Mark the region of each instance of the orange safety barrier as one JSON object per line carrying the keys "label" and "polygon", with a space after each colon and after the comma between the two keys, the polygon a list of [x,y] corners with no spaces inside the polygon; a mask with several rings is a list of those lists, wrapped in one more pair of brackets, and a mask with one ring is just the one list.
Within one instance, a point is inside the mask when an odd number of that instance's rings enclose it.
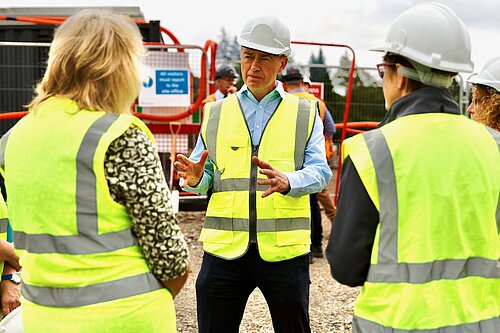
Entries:
{"label": "orange safety barrier", "polygon": [[[142,119],[147,120],[161,122],[167,122],[176,121],[188,117],[198,110],[202,106],[202,102],[207,94],[205,81],[207,83],[207,63],[206,54],[210,53],[210,76],[214,78],[216,69],[215,62],[217,47],[217,43],[208,39],[203,49],[201,64],[200,90],[196,101],[185,111],[177,114],[165,116],[145,114],[133,112],[134,115]],[[34,16],[20,16],[14,17],[0,16],[0,20],[6,20],[26,22],[37,24],[62,24],[68,17]],[[150,42],[144,44],[146,45],[181,46],[180,42],[174,34],[164,27],[160,26],[160,31],[166,34],[173,41],[172,45],[156,42]],[[184,134],[195,133],[195,129],[199,130],[200,125],[182,124],[180,133]],[[141,20],[135,20],[135,24],[146,24],[150,22]],[[184,52],[184,48],[178,47],[178,52]],[[214,85],[212,82],[210,89],[214,90]],[[192,45],[182,45],[187,47]],[[157,125],[153,127],[159,129]],[[6,118],[0,118],[1,119],[8,119]]]}

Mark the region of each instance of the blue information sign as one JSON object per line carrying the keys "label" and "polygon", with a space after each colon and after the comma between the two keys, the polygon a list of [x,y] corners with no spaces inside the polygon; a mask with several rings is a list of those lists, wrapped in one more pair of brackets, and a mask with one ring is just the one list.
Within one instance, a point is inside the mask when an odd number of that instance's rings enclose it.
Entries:
{"label": "blue information sign", "polygon": [[188,86],[188,70],[156,70],[156,95],[186,95],[189,93]]}

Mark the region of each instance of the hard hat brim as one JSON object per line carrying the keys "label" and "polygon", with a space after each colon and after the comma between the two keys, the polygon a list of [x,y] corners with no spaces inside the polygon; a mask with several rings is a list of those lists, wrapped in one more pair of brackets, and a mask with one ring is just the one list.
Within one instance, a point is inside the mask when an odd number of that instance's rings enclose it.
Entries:
{"label": "hard hat brim", "polygon": [[376,46],[369,49],[370,51],[390,53],[394,54],[410,59],[419,63],[425,66],[452,73],[457,73],[461,72],[465,73],[469,73],[473,72],[474,65],[472,61],[467,64],[462,64],[456,63],[444,62],[438,66],[435,66],[429,63],[421,62],[415,60],[411,53],[413,53],[416,51],[407,48],[401,51],[393,48],[387,43],[380,45]]}
{"label": "hard hat brim", "polygon": [[500,83],[496,81],[483,79],[479,77],[477,73],[473,74],[467,81],[468,83],[473,84],[478,84],[491,87],[492,88],[498,91],[500,91]]}
{"label": "hard hat brim", "polygon": [[237,39],[238,44],[241,46],[251,49],[274,55],[282,55],[289,56],[291,52],[292,51],[288,48],[275,48],[267,46],[264,46],[260,44],[250,42],[239,37]]}

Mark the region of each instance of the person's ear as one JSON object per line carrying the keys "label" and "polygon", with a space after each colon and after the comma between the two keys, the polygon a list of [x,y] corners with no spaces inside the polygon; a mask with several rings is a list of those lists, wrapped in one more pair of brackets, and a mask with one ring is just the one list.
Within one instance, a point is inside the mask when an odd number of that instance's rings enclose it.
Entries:
{"label": "person's ear", "polygon": [[399,69],[401,65],[400,64],[396,64],[396,72],[397,88],[401,90],[405,90],[407,86],[408,82],[408,78],[406,77],[401,75],[398,70]]}
{"label": "person's ear", "polygon": [[286,56],[280,56],[281,60],[280,58],[280,67],[278,73],[280,73],[285,69],[287,64],[288,64],[288,57]]}

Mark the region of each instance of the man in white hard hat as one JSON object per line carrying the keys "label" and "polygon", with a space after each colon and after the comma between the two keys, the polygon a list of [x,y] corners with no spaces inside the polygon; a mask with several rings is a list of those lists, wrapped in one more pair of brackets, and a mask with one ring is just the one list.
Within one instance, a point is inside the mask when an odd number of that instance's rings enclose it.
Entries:
{"label": "man in white hard hat", "polygon": [[309,301],[309,283],[310,219],[309,194],[321,191],[331,179],[331,171],[325,160],[323,128],[315,102],[286,93],[276,77],[286,66],[290,52],[290,32],[276,17],[265,16],[250,20],[244,26],[238,40],[241,47],[241,69],[244,86],[236,93],[218,102],[207,104],[199,140],[189,159],[180,154],[175,164],[186,190],[203,194],[209,187],[213,189],[200,239],[203,243],[205,252],[201,269],[196,283],[198,324],[201,333],[238,332],[248,297],[258,287],[265,297],[271,313],[274,329],[278,333],[310,332],[308,309]]}
{"label": "man in white hard hat", "polygon": [[388,113],[378,128],[345,140],[342,146],[343,163],[336,219],[326,252],[333,277],[341,283],[351,286],[364,286],[354,306],[353,333],[392,332],[410,333],[471,332],[481,333],[500,332],[500,241],[498,236],[500,180],[499,133],[462,116],[448,89],[457,72],[472,72],[470,39],[466,27],[452,9],[440,3],[423,3],[406,10],[393,21],[384,44],[372,50],[384,52],[383,63],[378,66]]}
{"label": "man in white hard hat", "polygon": [[500,132],[500,57],[496,57],[488,61],[483,69],[477,74],[472,75],[467,81],[473,85],[472,94],[472,101],[467,110],[473,119]]}

